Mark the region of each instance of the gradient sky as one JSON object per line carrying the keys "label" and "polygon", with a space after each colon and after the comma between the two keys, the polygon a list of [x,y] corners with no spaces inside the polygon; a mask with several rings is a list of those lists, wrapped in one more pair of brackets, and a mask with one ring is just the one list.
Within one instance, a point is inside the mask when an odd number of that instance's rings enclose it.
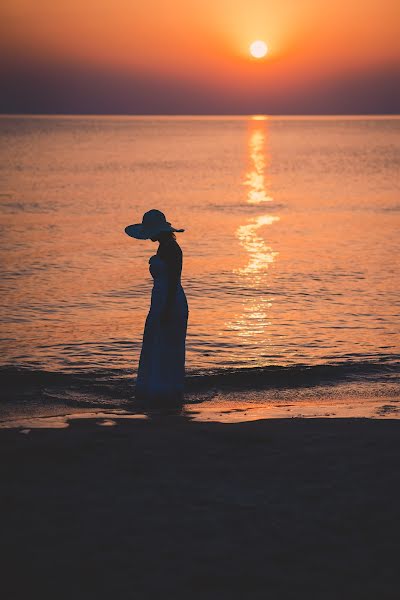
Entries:
{"label": "gradient sky", "polygon": [[[394,0],[145,0],[2,0],[0,7],[0,74],[1,78],[0,111],[10,113],[222,114],[399,113],[400,3]],[[256,39],[263,39],[271,49],[266,59],[257,61],[249,56],[248,47]]]}

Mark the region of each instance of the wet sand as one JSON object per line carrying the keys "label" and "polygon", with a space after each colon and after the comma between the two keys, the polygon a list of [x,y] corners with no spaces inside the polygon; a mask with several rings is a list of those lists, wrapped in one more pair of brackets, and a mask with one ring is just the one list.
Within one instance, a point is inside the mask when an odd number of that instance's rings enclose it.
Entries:
{"label": "wet sand", "polygon": [[2,509],[2,590],[10,586],[5,598],[43,597],[82,598],[255,598],[398,599],[398,581],[400,473],[400,421],[388,419],[275,419],[238,423],[200,423],[176,416],[155,414],[146,419],[74,418],[62,429],[0,429]]}

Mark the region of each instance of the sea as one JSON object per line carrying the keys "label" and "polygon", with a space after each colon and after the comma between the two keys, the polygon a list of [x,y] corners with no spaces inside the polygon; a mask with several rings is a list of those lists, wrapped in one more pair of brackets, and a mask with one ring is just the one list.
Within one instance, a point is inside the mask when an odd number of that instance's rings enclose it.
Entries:
{"label": "sea", "polygon": [[6,417],[17,406],[35,406],[38,413],[48,406],[111,406],[122,408],[134,401],[134,385],[152,284],[147,262],[157,249],[156,243],[131,239],[123,232],[126,225],[140,222],[145,211],[154,208],[163,211],[174,227],[186,229],[177,235],[184,257],[182,281],[190,305],[186,358],[188,402],[209,403],[222,390],[241,391],[262,390],[264,402],[280,393],[285,401],[316,387],[332,393],[346,383],[347,395],[370,382],[373,397],[381,394],[390,414],[398,411],[399,388],[400,236],[400,117],[396,116],[108,116],[5,116],[0,117],[1,287],[1,409]]}

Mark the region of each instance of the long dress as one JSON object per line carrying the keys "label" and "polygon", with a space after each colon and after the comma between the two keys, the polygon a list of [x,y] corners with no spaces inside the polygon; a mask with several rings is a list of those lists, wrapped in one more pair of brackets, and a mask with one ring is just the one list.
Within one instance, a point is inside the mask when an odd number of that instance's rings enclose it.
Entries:
{"label": "long dress", "polygon": [[158,255],[150,257],[149,264],[149,269],[154,281],[151,299],[151,304],[145,325],[136,386],[136,399],[152,402],[179,402],[183,396],[185,367],[185,345],[188,315],[188,307],[186,297],[180,281],[180,273],[173,291],[172,302],[170,297],[168,322],[162,322],[161,317],[167,302],[169,287],[169,272],[167,262]]}

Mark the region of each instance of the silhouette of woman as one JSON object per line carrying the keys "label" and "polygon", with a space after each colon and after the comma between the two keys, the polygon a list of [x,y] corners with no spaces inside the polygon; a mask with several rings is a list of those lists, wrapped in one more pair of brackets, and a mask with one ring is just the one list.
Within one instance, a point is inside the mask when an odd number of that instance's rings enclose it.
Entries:
{"label": "silhouette of woman", "polygon": [[181,284],[182,258],[182,251],[176,240],[174,232],[181,232],[185,230],[173,228],[162,212],[153,209],[145,213],[141,223],[127,226],[124,231],[130,236],[140,240],[150,239],[154,242],[159,241],[159,246],[156,254],[149,259],[149,269],[154,281],[150,308],[145,325],[136,386],[136,398],[151,403],[179,403],[183,398],[185,354],[185,345],[188,315],[188,307],[186,297]]}

